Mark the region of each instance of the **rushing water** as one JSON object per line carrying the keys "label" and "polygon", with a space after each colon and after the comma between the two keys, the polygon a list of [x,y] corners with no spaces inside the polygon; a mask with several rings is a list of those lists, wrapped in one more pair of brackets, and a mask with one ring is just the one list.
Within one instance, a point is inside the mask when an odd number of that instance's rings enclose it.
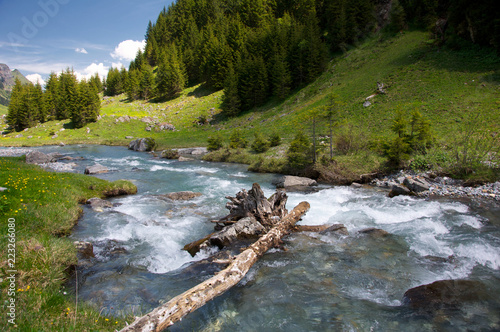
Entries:
{"label": "rushing water", "polygon": [[[500,330],[500,209],[497,203],[450,200],[428,200],[401,196],[389,199],[386,192],[369,188],[325,187],[314,193],[289,193],[288,208],[292,208],[302,200],[309,201],[311,209],[300,223],[306,225],[343,223],[352,235],[346,236],[296,233],[284,238],[285,250],[272,249],[256,264],[238,285],[172,327],[172,331],[413,331]],[[93,304],[111,314],[143,314],[211,276],[214,271],[208,265],[196,264],[210,253],[201,253],[193,258],[181,247],[214,231],[210,221],[227,214],[225,197],[259,182],[267,196],[275,192],[271,182],[277,175],[248,173],[242,165],[210,163],[199,161],[182,162],[153,158],[151,154],[131,152],[123,148],[99,146],[42,148],[85,159],[78,162],[77,173],[96,162],[108,167],[113,171],[98,176],[107,180],[128,179],[137,185],[139,194],[110,200],[117,206],[98,213],[84,206],[84,216],[72,233],[72,238],[94,243],[96,263],[80,270],[79,298]],[[409,288],[443,279],[476,279],[492,296],[491,300],[464,304],[454,309],[431,312],[415,311],[401,304],[404,292]],[[202,192],[202,196],[189,201],[170,202],[159,199],[155,195],[184,190]],[[358,233],[361,229],[375,227],[387,231],[391,235],[380,237]]]}

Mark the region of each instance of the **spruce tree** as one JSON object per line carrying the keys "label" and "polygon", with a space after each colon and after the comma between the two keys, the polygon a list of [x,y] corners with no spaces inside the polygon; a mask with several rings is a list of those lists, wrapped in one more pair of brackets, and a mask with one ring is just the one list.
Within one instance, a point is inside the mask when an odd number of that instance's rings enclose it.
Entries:
{"label": "spruce tree", "polygon": [[59,80],[57,74],[52,72],[46,82],[44,95],[44,101],[46,109],[46,114],[47,120],[55,120],[57,112],[57,96],[59,89],[58,84],[59,86]]}
{"label": "spruce tree", "polygon": [[97,118],[99,114],[100,105],[100,101],[97,90],[90,84],[87,81],[83,80],[79,82],[78,86],[77,107],[72,109],[71,118],[73,124],[75,128],[80,128],[84,126],[88,123],[97,121]]}
{"label": "spruce tree", "polygon": [[234,116],[238,114],[240,110],[240,104],[241,104],[238,92],[238,78],[235,72],[232,64],[230,64],[228,70],[228,74],[224,86],[224,93],[222,103],[222,107],[225,113],[229,116]]}
{"label": "spruce tree", "polygon": [[12,129],[16,131],[19,131],[23,129],[21,123],[20,118],[23,116],[21,108],[22,108],[23,89],[20,79],[16,78],[14,87],[13,87],[11,95],[11,99],[9,104],[8,113],[6,119],[7,122]]}
{"label": "spruce tree", "polygon": [[146,100],[154,97],[156,88],[155,85],[155,78],[153,73],[153,69],[148,65],[144,65],[141,71],[140,88],[140,94],[142,98],[146,99]]}

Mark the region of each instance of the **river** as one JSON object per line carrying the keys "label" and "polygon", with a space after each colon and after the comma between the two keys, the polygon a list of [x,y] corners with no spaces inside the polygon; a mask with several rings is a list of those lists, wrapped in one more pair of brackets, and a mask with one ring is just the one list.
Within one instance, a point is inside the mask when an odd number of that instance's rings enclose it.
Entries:
{"label": "river", "polygon": [[[313,193],[289,193],[287,208],[291,209],[301,201],[309,201],[311,209],[299,224],[314,225],[341,223],[349,229],[350,236],[312,233],[294,233],[283,239],[286,250],[272,249],[258,262],[238,285],[169,329],[175,331],[481,331],[500,330],[500,208],[498,203],[485,201],[415,198],[402,196],[387,198],[387,192],[372,188],[324,187]],[[127,179],[138,185],[137,195],[110,199],[115,207],[97,212],[84,205],[84,214],[71,235],[72,239],[93,242],[96,256],[95,263],[79,270],[78,299],[92,304],[107,314],[118,315],[130,314],[141,315],[211,276],[213,268],[197,263],[210,254],[205,252],[192,257],[182,249],[185,244],[198,239],[213,231],[211,220],[227,215],[225,195],[233,195],[257,181],[269,197],[275,190],[271,183],[278,175],[249,173],[244,165],[210,163],[197,160],[184,162],[154,158],[151,154],[134,152],[121,147],[93,146],[38,147],[43,152],[56,152],[85,159],[76,161],[76,172],[82,173],[85,166],[100,163],[112,171],[96,176],[108,180]],[[414,310],[402,305],[403,294],[410,288],[444,279],[463,279],[476,280],[493,296],[491,300],[463,304],[450,310],[427,312]],[[165,201],[154,195],[187,190],[203,193],[200,197],[187,201]],[[357,232],[370,226],[388,231],[389,236],[373,236]]]}

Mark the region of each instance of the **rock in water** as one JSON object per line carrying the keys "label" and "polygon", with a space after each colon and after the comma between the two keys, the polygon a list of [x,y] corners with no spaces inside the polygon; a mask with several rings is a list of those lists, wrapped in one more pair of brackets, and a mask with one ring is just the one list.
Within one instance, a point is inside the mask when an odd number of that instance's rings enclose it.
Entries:
{"label": "rock in water", "polygon": [[402,304],[410,307],[414,309],[435,310],[442,308],[451,308],[459,306],[464,303],[469,302],[482,301],[487,300],[490,296],[485,286],[480,281],[464,280],[440,280],[427,285],[423,285],[410,289],[404,293]]}
{"label": "rock in water", "polygon": [[344,224],[334,224],[332,225],[323,231],[320,232],[320,234],[334,234],[345,235],[349,235],[349,233],[347,229]]}
{"label": "rock in water", "polygon": [[106,173],[110,170],[108,168],[104,166],[99,164],[96,164],[92,166],[87,166],[85,169],[84,174],[97,174]]}
{"label": "rock in water", "polygon": [[403,183],[407,188],[416,193],[418,193],[429,190],[430,186],[428,182],[423,179],[419,178],[408,178],[408,177],[404,179]]}
{"label": "rock in water", "polygon": [[128,149],[141,152],[152,151],[154,150],[156,146],[156,142],[151,138],[140,138],[130,142],[128,146]]}
{"label": "rock in water", "polygon": [[75,240],[74,245],[77,250],[79,254],[84,259],[88,259],[94,257],[95,257],[93,250],[93,246],[92,243],[83,241],[76,241]]}
{"label": "rock in water", "polygon": [[412,195],[412,194],[411,190],[404,186],[400,184],[394,184],[391,189],[390,194],[389,192],[389,197],[393,197],[401,195]]}
{"label": "rock in water", "polygon": [[89,204],[94,211],[101,211],[103,207],[104,208],[109,208],[113,207],[113,204],[111,202],[101,199],[97,197],[93,197],[95,198],[91,198],[85,203]]}
{"label": "rock in water", "polygon": [[31,164],[38,164],[54,162],[55,160],[53,156],[45,154],[39,151],[30,151],[26,156],[26,163]]}
{"label": "rock in water", "polygon": [[316,181],[312,179],[304,177],[292,176],[287,175],[282,177],[276,181],[272,183],[275,184],[277,188],[286,188],[284,189],[297,188],[314,186],[318,185]]}
{"label": "rock in water", "polygon": [[166,198],[172,200],[189,200],[198,197],[202,195],[202,193],[189,191],[180,191],[182,192],[177,192],[169,193],[156,196],[162,199]]}

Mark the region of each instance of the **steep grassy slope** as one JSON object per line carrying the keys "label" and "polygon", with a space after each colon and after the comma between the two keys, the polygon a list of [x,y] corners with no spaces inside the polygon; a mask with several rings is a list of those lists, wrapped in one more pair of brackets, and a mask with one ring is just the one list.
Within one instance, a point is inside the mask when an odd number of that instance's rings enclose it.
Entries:
{"label": "steep grassy slope", "polygon": [[[409,31],[390,38],[374,37],[358,47],[331,61],[328,70],[313,83],[295,93],[284,101],[273,101],[262,107],[228,120],[221,113],[220,107],[222,92],[211,92],[197,86],[186,89],[179,98],[163,103],[150,103],[142,101],[127,102],[124,96],[109,98],[102,102],[102,121],[88,125],[89,133],[85,129],[59,131],[63,126],[70,130],[70,124],[66,122],[50,122],[28,130],[21,138],[13,138],[17,133],[11,133],[0,140],[1,145],[23,145],[67,143],[96,143],[125,145],[129,141],[125,136],[143,137],[150,136],[157,140],[161,148],[206,145],[206,138],[217,130],[228,137],[234,128],[241,128],[249,140],[257,130],[265,133],[277,131],[288,141],[299,128],[310,130],[309,112],[314,108],[325,105],[330,95],[335,95],[338,102],[340,124],[335,132],[350,131],[358,139],[369,145],[393,136],[390,127],[396,111],[400,110],[408,113],[417,110],[430,119],[435,135],[442,144],[452,144],[456,137],[463,134],[463,123],[474,114],[483,115],[477,126],[500,126],[500,59],[493,50],[479,48],[472,45],[459,50],[435,47],[425,31]],[[147,124],[138,120],[146,116],[156,117],[159,122],[167,122],[176,126],[176,131],[146,131]],[[386,85],[386,94],[380,94],[371,99],[372,106],[364,107],[365,98],[373,94],[377,87],[377,81]],[[117,118],[124,115],[138,118],[129,122],[117,122]],[[201,125],[197,124],[199,117],[211,119],[210,124]],[[324,134],[326,130],[324,126],[318,129]],[[51,138],[55,133],[59,134],[57,138]]]}

